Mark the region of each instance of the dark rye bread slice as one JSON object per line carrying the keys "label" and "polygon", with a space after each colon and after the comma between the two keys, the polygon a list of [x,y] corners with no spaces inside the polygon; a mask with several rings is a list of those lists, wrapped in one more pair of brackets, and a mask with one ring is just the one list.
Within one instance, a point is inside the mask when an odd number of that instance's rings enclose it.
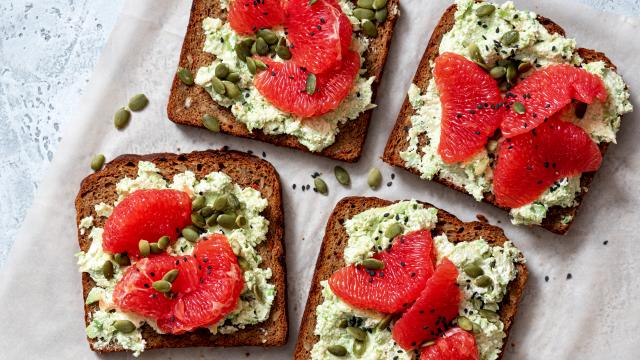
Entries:
{"label": "dark rye bread slice", "polygon": [[[175,76],[173,81],[167,109],[169,119],[178,124],[187,125],[204,128],[201,119],[204,114],[211,114],[219,119],[221,132],[239,137],[255,139],[276,145],[310,152],[304,145],[300,144],[296,137],[289,135],[269,135],[257,129],[250,133],[243,123],[237,121],[229,109],[217,104],[201,86],[186,86]],[[179,66],[189,69],[194,75],[200,67],[209,65],[215,57],[203,51],[205,37],[201,23],[207,17],[226,18],[226,12],[220,6],[219,0],[193,0],[191,14],[179,61]],[[355,162],[360,158],[373,108],[363,113],[357,118],[339,126],[339,131],[334,144],[315,154],[342,161]],[[367,72],[366,76],[376,76],[372,85],[373,93],[372,102],[375,103],[376,95],[386,60],[395,24],[399,13],[391,9],[399,9],[399,0],[389,0],[387,4],[388,18],[384,23],[378,26],[378,36],[371,41],[369,48],[364,55]]]}
{"label": "dark rye bread slice", "polygon": [[[373,197],[347,197],[338,202],[328,221],[315,269],[294,354],[294,360],[311,359],[310,351],[319,338],[313,333],[316,326],[316,309],[323,301],[321,281],[326,280],[334,273],[345,265],[343,258],[344,249],[348,241],[348,236],[343,225],[345,221],[362,212],[371,208],[388,206],[394,202]],[[482,222],[463,222],[448,212],[438,209],[438,222],[432,232],[433,237],[445,233],[451,242],[472,241],[481,237],[491,244],[496,245],[501,245],[508,240],[501,228]],[[528,276],[527,265],[519,263],[516,267],[518,272],[517,277],[508,285],[508,292],[500,305],[499,315],[504,324],[504,330],[506,334],[500,359],[505,350],[509,333],[521,299]],[[425,206],[433,207],[433,205],[422,202]]]}
{"label": "dark rye bread slice", "polygon": [[[402,107],[393,130],[389,137],[382,159],[389,164],[402,168],[419,176],[419,171],[406,166],[404,161],[400,156],[400,152],[408,147],[407,134],[411,126],[411,117],[415,112],[407,96]],[[427,88],[432,75],[429,63],[439,55],[439,46],[443,36],[452,28],[455,22],[454,16],[456,9],[456,5],[451,5],[442,16],[431,37],[416,73],[413,82],[423,91]],[[594,177],[596,172],[588,172],[581,175],[581,191],[576,197],[577,206],[566,208],[557,206],[551,207],[541,225],[545,229],[557,234],[566,234],[572,223]],[[597,61],[604,61],[609,68],[616,70],[615,66],[602,52],[578,47],[577,51],[586,63]],[[537,20],[551,33],[555,33],[565,36],[564,30],[552,21],[539,15]],[[469,193],[463,188],[446,179],[436,175],[432,180],[463,193]],[[491,193],[485,193],[484,201],[508,211],[511,209],[497,205],[495,196]],[[603,156],[607,149],[608,143],[600,143],[599,147]],[[566,216],[572,216],[572,220],[565,224],[561,220]],[[424,135],[420,140],[422,145],[427,139]]]}
{"label": "dark rye bread slice", "polygon": [[[82,218],[90,215],[94,216],[94,226],[104,227],[105,218],[97,216],[94,210],[94,205],[103,202],[112,205],[117,198],[116,185],[119,180],[125,177],[135,178],[137,174],[137,165],[139,161],[151,161],[159,168],[162,176],[170,181],[174,175],[189,170],[195,173],[197,180],[211,172],[218,171],[226,173],[241,187],[251,187],[261,192],[262,196],[269,202],[262,214],[269,222],[269,226],[266,240],[258,246],[257,250],[264,260],[262,266],[271,268],[273,275],[271,281],[275,286],[276,294],[269,318],[265,321],[229,335],[212,335],[208,330],[202,329],[182,335],[164,335],[156,333],[152,328],[145,324],[143,328],[143,337],[146,341],[145,350],[163,348],[176,348],[202,346],[226,347],[233,346],[280,346],[286,344],[288,337],[288,323],[286,301],[286,278],[284,240],[284,217],[279,176],[275,169],[269,162],[245,153],[234,151],[214,151],[210,150],[179,155],[166,153],[143,155],[122,155],[105,165],[103,169],[86,177],[82,182],[75,203],[77,213],[76,220],[78,224]],[[87,273],[82,273],[83,299],[87,297],[89,290],[96,285]],[[96,349],[92,340],[88,339],[92,350],[100,352],[126,351],[115,343],[103,349]],[[87,234],[83,235],[78,230],[78,239],[81,250],[86,251],[92,243]],[[88,326],[90,319],[90,313],[97,309],[97,305],[85,305],[85,321]]]}

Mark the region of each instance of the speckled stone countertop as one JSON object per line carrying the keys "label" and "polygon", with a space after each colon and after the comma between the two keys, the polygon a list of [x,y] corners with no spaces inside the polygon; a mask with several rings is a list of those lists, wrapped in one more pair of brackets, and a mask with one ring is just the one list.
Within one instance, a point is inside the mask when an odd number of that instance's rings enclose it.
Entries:
{"label": "speckled stone countertop", "polygon": [[[4,263],[26,211],[30,207],[41,176],[49,164],[61,139],[60,127],[73,113],[74,106],[82,95],[89,80],[93,68],[116,20],[124,0],[46,0],[42,1],[4,0],[0,3],[0,129],[0,235],[0,269]],[[640,0],[578,0],[602,10],[626,14],[640,14]]]}

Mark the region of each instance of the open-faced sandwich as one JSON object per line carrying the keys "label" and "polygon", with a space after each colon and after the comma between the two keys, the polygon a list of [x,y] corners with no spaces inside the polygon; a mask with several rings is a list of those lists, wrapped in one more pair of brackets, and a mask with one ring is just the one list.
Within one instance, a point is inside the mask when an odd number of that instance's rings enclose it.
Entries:
{"label": "open-faced sandwich", "polygon": [[511,1],[500,5],[480,1],[460,0],[447,9],[433,33],[384,153],[384,161],[473,196],[478,201],[484,200],[509,211],[514,224],[536,224],[561,235],[567,232],[610,143],[615,143],[622,115],[632,110],[627,87],[613,64],[602,52],[576,47],[576,41],[565,37],[564,30],[550,20],[531,12],[516,9]]}
{"label": "open-faced sandwich", "polygon": [[343,161],[355,161],[360,157],[375,99],[376,90],[385,64],[394,24],[398,16],[398,0],[361,0],[357,2],[348,0],[194,0],[190,20],[168,106],[169,119],[179,124],[204,127],[211,130],[254,139],[311,152]]}
{"label": "open-faced sandwich", "polygon": [[528,274],[522,254],[505,236],[501,229],[481,222],[464,223],[445,211],[415,200],[392,202],[376,198],[351,197],[340,200],[329,219],[317,263],[294,356],[295,359],[421,359],[494,360],[502,357]]}
{"label": "open-faced sandwich", "polygon": [[76,199],[79,244],[78,265],[81,272],[85,307],[86,332],[92,350],[101,352],[132,351],[136,356],[146,349],[199,346],[276,346],[285,344],[288,335],[283,238],[284,231],[280,184],[277,172],[268,162],[243,153],[231,151],[207,151],[187,154],[124,155],[108,163],[105,168],[85,178]]}

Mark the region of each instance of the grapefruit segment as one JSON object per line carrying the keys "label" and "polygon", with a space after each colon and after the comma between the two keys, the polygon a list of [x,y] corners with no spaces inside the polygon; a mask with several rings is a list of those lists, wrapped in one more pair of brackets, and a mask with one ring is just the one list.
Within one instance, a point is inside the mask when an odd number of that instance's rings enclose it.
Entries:
{"label": "grapefruit segment", "polygon": [[502,100],[497,83],[478,65],[462,56],[452,53],[444,53],[436,58],[433,74],[440,97],[442,108],[440,142],[438,148],[438,152],[444,161],[449,163],[465,161],[483,149],[489,137],[493,135],[500,125],[504,111],[500,104]]}
{"label": "grapefruit segment", "polygon": [[434,344],[423,348],[420,354],[420,360],[479,360],[479,353],[475,338],[472,334],[458,327],[456,327],[447,331],[443,337],[437,339]]}
{"label": "grapefruit segment", "polygon": [[300,66],[304,67],[312,73],[319,74],[331,68],[343,59],[348,52],[352,39],[352,27],[348,18],[335,0],[318,0],[314,2],[307,0],[289,0],[287,7],[288,17],[285,24],[288,34],[288,39],[291,45],[290,49],[293,61]]}
{"label": "grapefruit segment", "polygon": [[170,189],[144,189],[133,192],[116,206],[105,224],[103,236],[103,251],[113,254],[126,252],[129,256],[134,258],[139,255],[138,244],[140,240],[146,240],[150,242],[155,242],[162,236],[169,236],[172,242],[178,237],[180,229],[191,224],[191,200],[188,194],[184,192]]}
{"label": "grapefruit segment", "polygon": [[583,69],[566,64],[549,66],[537,71],[516,85],[506,96],[509,103],[518,102],[524,105],[524,113],[517,113],[512,105],[506,112],[501,128],[502,133],[505,137],[510,138],[530,131],[538,126],[544,121],[571,103],[572,99],[591,104],[594,100],[605,101],[607,97],[607,91],[601,78]]}
{"label": "grapefruit segment", "polygon": [[328,72],[316,75],[316,82],[315,91],[310,95],[306,90],[307,79],[310,72],[292,62],[277,62],[269,58],[259,58],[269,67],[255,76],[254,81],[256,88],[272,105],[281,110],[304,118],[321,115],[337,108],[340,103],[350,92],[360,66],[360,57],[356,52],[350,51],[346,55],[341,63],[335,68]]}
{"label": "grapefruit segment", "polygon": [[348,304],[357,308],[374,310],[385,313],[395,313],[403,310],[415,300],[422,290],[428,278],[432,275],[435,261],[435,249],[429,230],[421,230],[397,237],[390,249],[377,253],[372,257],[383,262],[384,268],[380,270],[368,270],[360,265],[352,265],[341,269],[332,275],[328,282],[331,289],[339,298]]}
{"label": "grapefruit segment", "polygon": [[434,273],[427,281],[415,303],[405,312],[392,329],[393,339],[405,350],[413,349],[419,347],[423,342],[431,340],[443,335],[450,323],[458,314],[461,297],[461,292],[457,285],[458,270],[452,262],[444,258],[436,268]]}
{"label": "grapefruit segment", "polygon": [[505,139],[499,144],[497,164],[494,173],[493,185],[497,203],[502,206],[516,208],[530,203],[536,199],[557,180],[567,177],[577,176],[584,172],[594,171],[598,169],[602,160],[602,156],[597,145],[583,129],[571,123],[562,121],[555,118],[544,123],[530,132],[509,139]]}
{"label": "grapefruit segment", "polygon": [[280,0],[231,0],[228,9],[228,20],[233,30],[242,35],[247,35],[252,34],[261,29],[268,28],[283,24],[285,20],[285,15],[284,8]]}

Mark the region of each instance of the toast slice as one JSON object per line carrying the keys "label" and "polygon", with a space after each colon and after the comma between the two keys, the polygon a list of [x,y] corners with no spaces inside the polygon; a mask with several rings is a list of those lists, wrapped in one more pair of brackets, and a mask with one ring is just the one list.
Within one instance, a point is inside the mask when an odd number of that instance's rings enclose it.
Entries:
{"label": "toast slice", "polygon": [[[337,204],[329,218],[316,264],[312,281],[294,354],[294,360],[311,359],[311,349],[318,339],[314,332],[316,325],[316,309],[323,301],[321,281],[326,280],[334,273],[345,265],[342,254],[348,242],[348,236],[343,225],[345,221],[362,212],[371,208],[388,206],[394,202],[373,197],[346,197]],[[463,222],[448,212],[438,209],[438,222],[432,231],[432,235],[446,234],[450,242],[471,241],[481,237],[493,245],[501,245],[508,240],[502,229],[482,222]],[[504,324],[504,330],[506,335],[501,355],[505,350],[509,333],[521,299],[528,276],[526,264],[518,263],[516,267],[518,272],[517,277],[509,284],[507,294],[500,305],[499,315]],[[422,203],[426,206],[433,207],[430,203]]]}
{"label": "toast slice", "polygon": [[[280,146],[310,152],[304,145],[300,144],[296,137],[289,135],[269,135],[259,130],[249,131],[243,123],[237,121],[229,109],[217,104],[201,86],[185,86],[175,75],[173,82],[167,107],[168,119],[178,124],[204,128],[201,119],[204,114],[211,114],[220,120],[220,132],[239,137],[254,139]],[[219,0],[193,0],[190,18],[179,61],[179,67],[188,68],[194,75],[200,67],[209,65],[215,57],[203,51],[205,35],[202,29],[202,20],[208,17],[226,18],[226,12],[221,8]],[[360,158],[373,108],[362,113],[358,118],[341,125],[334,144],[315,154],[347,162],[355,162]],[[373,93],[372,102],[375,103],[376,94],[386,61],[394,27],[398,16],[399,0],[387,1],[388,17],[386,21],[378,26],[378,36],[371,40],[369,48],[364,54],[365,65],[368,70],[368,76],[376,76],[372,86]]]}
{"label": "toast slice", "polygon": [[[269,204],[262,214],[269,222],[267,238],[256,248],[263,259],[263,266],[271,268],[273,274],[271,280],[276,289],[276,294],[269,317],[265,321],[234,333],[225,335],[221,334],[214,335],[204,328],[181,335],[159,334],[146,324],[142,328],[142,335],[146,342],[145,349],[172,348],[203,346],[227,347],[234,346],[260,346],[267,347],[284,345],[288,338],[288,326],[286,300],[286,278],[284,240],[284,217],[279,176],[274,167],[268,162],[252,155],[236,151],[214,151],[210,150],[183,154],[122,155],[105,165],[103,169],[86,177],[83,181],[75,201],[77,222],[87,216],[93,215],[95,226],[104,227],[105,217],[95,216],[94,205],[103,202],[111,204],[118,198],[115,187],[117,182],[125,176],[136,178],[138,161],[150,161],[156,165],[165,179],[170,179],[176,174],[189,170],[199,179],[211,172],[220,171],[231,177],[233,181],[242,187],[252,187],[260,192]],[[87,298],[88,292],[96,285],[87,273],[82,273],[83,300]],[[82,235],[78,230],[78,238],[80,249],[86,251],[92,243],[87,234]],[[100,352],[116,352],[125,350],[119,346],[112,344],[103,349],[95,349],[93,341],[88,339],[92,350]],[[89,315],[98,308],[96,304],[85,305],[85,323],[89,324]]]}
{"label": "toast slice", "polygon": [[[388,139],[382,159],[386,163],[406,170],[419,176],[421,175],[416,169],[408,168],[399,153],[408,147],[407,134],[411,126],[411,116],[416,113],[406,96],[395,125]],[[432,76],[430,64],[439,54],[439,45],[444,35],[451,30],[455,22],[454,16],[457,9],[455,4],[447,8],[433,32],[415,75],[413,81],[421,90],[425,91]],[[569,229],[595,175],[595,172],[587,172],[582,174],[580,181],[581,191],[576,197],[577,206],[564,208],[559,206],[551,207],[541,225],[545,229],[557,234],[565,234]],[[607,67],[616,70],[615,66],[602,52],[578,47],[577,51],[586,63],[597,61],[603,61]],[[559,25],[539,14],[537,20],[546,28],[549,33],[556,33],[565,37],[565,32]],[[465,189],[444,178],[435,175],[432,180],[463,193],[468,193]],[[495,197],[492,193],[485,193],[483,201],[508,211],[511,209],[497,205]],[[598,145],[603,156],[609,143],[603,142]],[[561,220],[567,216],[571,216],[571,221],[565,223]]]}

